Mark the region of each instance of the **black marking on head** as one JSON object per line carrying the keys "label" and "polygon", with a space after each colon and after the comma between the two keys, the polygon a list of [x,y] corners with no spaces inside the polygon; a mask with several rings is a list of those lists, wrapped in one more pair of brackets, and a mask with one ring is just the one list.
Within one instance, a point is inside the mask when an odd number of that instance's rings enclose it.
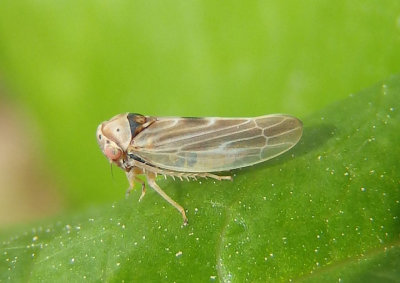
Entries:
{"label": "black marking on head", "polygon": [[143,115],[135,113],[129,113],[127,116],[128,121],[129,121],[132,138],[133,137],[141,131],[142,128],[142,125],[146,122],[146,118]]}
{"label": "black marking on head", "polygon": [[100,139],[101,141],[102,136],[100,133],[98,136],[99,141]]}

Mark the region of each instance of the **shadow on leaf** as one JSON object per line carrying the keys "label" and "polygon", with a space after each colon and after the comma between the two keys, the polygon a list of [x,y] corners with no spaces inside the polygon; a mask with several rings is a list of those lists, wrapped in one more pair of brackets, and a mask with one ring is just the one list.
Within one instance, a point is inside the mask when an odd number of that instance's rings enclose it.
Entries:
{"label": "shadow on leaf", "polygon": [[254,166],[244,168],[239,172],[245,172],[248,170],[254,170],[254,168],[260,168],[271,167],[281,165],[285,163],[294,158],[298,158],[310,152],[315,151],[322,146],[330,139],[336,134],[337,129],[334,125],[330,124],[318,124],[316,125],[308,126],[304,128],[302,137],[300,141],[294,148],[283,154],[269,161],[258,164]]}

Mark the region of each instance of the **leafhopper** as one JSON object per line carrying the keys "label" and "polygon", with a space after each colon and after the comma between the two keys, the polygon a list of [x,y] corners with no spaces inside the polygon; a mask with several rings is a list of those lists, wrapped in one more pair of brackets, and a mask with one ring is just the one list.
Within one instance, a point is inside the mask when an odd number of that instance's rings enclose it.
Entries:
{"label": "leafhopper", "polygon": [[134,113],[126,113],[115,116],[111,119],[100,124],[97,129],[97,141],[103,153],[109,161],[125,171],[129,182],[129,187],[126,192],[127,197],[134,187],[135,182],[141,183],[141,195],[139,201],[143,198],[146,192],[145,182],[137,176],[145,174],[148,184],[152,188],[181,213],[184,223],[187,224],[187,219],[184,208],[168,196],[156,183],[156,177],[160,175],[183,179],[212,178],[218,180],[232,180],[231,176],[221,176],[214,173],[253,165],[275,157],[289,150],[300,140],[302,133],[302,122],[298,119],[289,115],[279,114],[268,115],[252,118],[200,118],[162,117],[146,116]]}

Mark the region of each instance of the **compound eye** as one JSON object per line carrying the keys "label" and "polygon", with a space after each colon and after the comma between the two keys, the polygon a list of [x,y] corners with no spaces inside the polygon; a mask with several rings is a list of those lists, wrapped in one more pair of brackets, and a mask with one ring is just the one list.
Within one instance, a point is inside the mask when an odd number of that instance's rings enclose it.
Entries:
{"label": "compound eye", "polygon": [[112,161],[118,160],[121,156],[122,152],[119,149],[111,147],[107,147],[104,152],[104,153],[109,160],[114,160]]}

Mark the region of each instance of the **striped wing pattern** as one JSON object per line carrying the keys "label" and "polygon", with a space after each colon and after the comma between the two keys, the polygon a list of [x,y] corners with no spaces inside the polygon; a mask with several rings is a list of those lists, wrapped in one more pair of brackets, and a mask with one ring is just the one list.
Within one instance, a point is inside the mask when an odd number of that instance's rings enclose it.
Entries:
{"label": "striped wing pattern", "polygon": [[149,163],[159,168],[182,172],[212,172],[223,171],[252,165],[272,158],[288,150],[298,142],[302,134],[302,122],[293,116],[276,114],[253,118],[159,118],[147,128],[134,137],[129,148],[128,153],[134,154]]}

